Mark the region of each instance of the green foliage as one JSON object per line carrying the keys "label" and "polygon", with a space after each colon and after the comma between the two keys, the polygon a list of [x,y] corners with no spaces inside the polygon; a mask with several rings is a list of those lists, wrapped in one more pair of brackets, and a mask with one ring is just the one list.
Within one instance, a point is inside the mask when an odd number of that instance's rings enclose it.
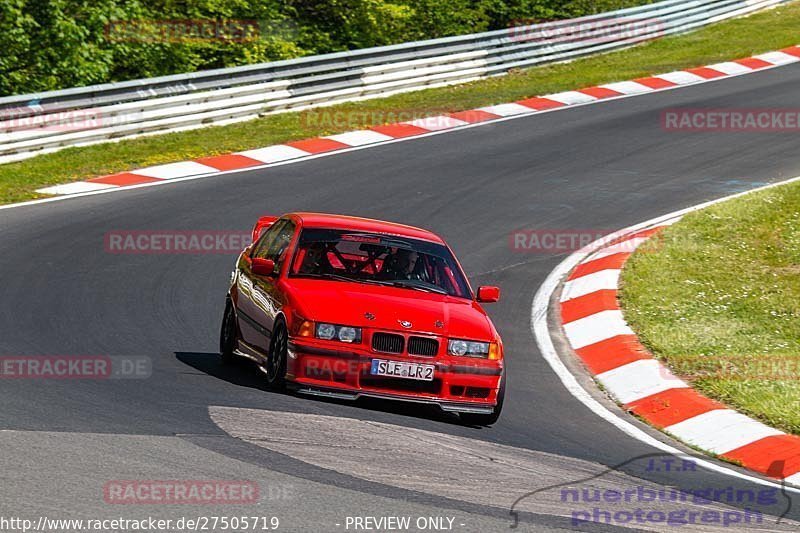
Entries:
{"label": "green foliage", "polygon": [[403,5],[395,4],[381,0],[295,0],[290,3],[295,9],[300,25],[299,41],[304,48],[318,52],[328,52],[397,43],[406,40],[405,32],[408,28],[413,9]]}
{"label": "green foliage", "polygon": [[[407,29],[409,38],[405,40],[417,40],[434,38],[485,31],[496,28],[490,27],[490,21],[485,10],[484,1],[464,0],[449,0],[445,2],[441,0],[401,0],[414,11]],[[498,27],[507,26],[501,22]]]}
{"label": "green foliage", "polygon": [[[504,28],[518,21],[545,20],[572,17],[633,5],[648,3],[653,0],[442,0],[194,0],[190,2],[171,0],[0,0],[0,95],[16,94],[286,59],[294,57]],[[193,21],[195,30],[205,22],[245,21],[248,32],[243,39],[233,35],[193,37],[163,34],[165,26],[176,29],[181,21]]]}

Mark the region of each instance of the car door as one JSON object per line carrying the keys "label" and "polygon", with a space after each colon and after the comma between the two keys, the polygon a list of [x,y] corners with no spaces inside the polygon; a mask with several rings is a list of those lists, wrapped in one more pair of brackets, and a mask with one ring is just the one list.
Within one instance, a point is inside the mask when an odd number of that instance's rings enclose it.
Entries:
{"label": "car door", "polygon": [[[237,278],[237,287],[239,296],[237,304],[237,312],[242,340],[264,354],[268,353],[275,318],[283,306],[285,300],[278,287],[279,274],[284,261],[289,255],[289,246],[295,234],[296,224],[290,219],[281,219],[266,231],[251,249],[249,256],[243,257],[239,266],[240,274]],[[275,276],[259,276],[253,274],[251,266],[253,258],[272,259],[275,263]]]}

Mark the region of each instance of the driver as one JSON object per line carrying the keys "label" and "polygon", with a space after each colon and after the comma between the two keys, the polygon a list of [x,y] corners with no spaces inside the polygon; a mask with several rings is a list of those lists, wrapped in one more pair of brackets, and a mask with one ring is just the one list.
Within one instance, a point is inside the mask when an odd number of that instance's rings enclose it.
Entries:
{"label": "driver", "polygon": [[305,274],[323,274],[330,273],[332,269],[329,261],[327,257],[327,245],[323,242],[314,242],[309,245],[306,252],[301,270]]}
{"label": "driver", "polygon": [[422,280],[422,277],[417,266],[419,254],[413,250],[399,249],[396,252],[388,257],[386,263],[386,267],[384,270],[384,276],[390,279]]}

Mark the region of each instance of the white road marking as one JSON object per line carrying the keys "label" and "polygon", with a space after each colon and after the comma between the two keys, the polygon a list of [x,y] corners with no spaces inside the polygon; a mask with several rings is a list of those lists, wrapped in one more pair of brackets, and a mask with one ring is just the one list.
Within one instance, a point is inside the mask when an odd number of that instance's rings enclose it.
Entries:
{"label": "white road marking", "polygon": [[797,473],[792,475],[785,478],[785,481],[790,484],[800,486],[800,472]]}
{"label": "white road marking", "polygon": [[762,60],[775,65],[782,65],[796,62],[800,60],[800,58],[793,55],[778,51],[774,51],[766,53],[753,56],[754,58]]}
{"label": "white road marking", "polygon": [[603,249],[589,257],[587,262],[599,259],[620,253],[632,253],[640,246],[649,239],[647,238],[631,238],[633,239],[628,239]]}
{"label": "white road marking", "polygon": [[656,77],[675,83],[679,85],[691,84],[706,81],[706,78],[684,71],[675,71],[669,73],[656,75]]}
{"label": "white road marking", "polygon": [[617,290],[621,271],[618,269],[607,269],[573,279],[565,282],[561,297],[561,301],[563,302],[601,290]]}
{"label": "white road marking", "polygon": [[117,189],[117,186],[109,184],[82,181],[58,185],[37,189],[36,192],[46,194],[56,194],[60,195],[71,194],[77,194],[108,189]]}
{"label": "white road marking", "polygon": [[678,378],[658,361],[654,359],[643,359],[626,364],[599,374],[596,377],[603,385],[620,403],[625,404],[674,388],[688,388],[687,384]]}
{"label": "white road marking", "polygon": [[634,81],[621,81],[623,82],[618,82],[601,85],[600,87],[605,88],[627,95],[640,94],[654,91],[655,89]]}
{"label": "white road marking", "polygon": [[573,349],[579,349],[619,335],[632,335],[633,331],[628,327],[620,310],[605,310],[568,323],[563,326],[566,335]]}
{"label": "white road marking", "polygon": [[179,162],[136,169],[133,173],[144,176],[167,180],[201,174],[220,172],[215,168],[192,161],[183,161]]}
{"label": "white road marking", "polygon": [[729,75],[744,74],[752,71],[753,69],[741,64],[732,61],[730,62],[725,62],[709,65],[707,67]]}
{"label": "white road marking", "polygon": [[378,142],[383,142],[394,138],[371,130],[358,130],[324,137],[351,146],[358,146],[370,144]]}
{"label": "white road marking", "polygon": [[592,102],[598,100],[597,98],[578,91],[567,91],[553,94],[545,95],[542,97],[569,105]]}
{"label": "white road marking", "polygon": [[526,113],[530,113],[534,110],[530,108],[516,103],[507,103],[505,104],[501,104],[478,108],[479,110],[503,117],[516,115]]}
{"label": "white road marking", "polygon": [[294,147],[286,145],[274,145],[268,147],[238,152],[238,155],[242,155],[265,163],[271,163],[280,162],[301,157],[309,156],[309,153]]}
{"label": "white road marking", "polygon": [[410,121],[404,123],[422,128],[431,131],[435,131],[451,129],[457,127],[466,125],[469,123],[444,115],[440,115],[436,116],[426,117]]}
{"label": "white road marking", "polygon": [[730,409],[716,409],[701,414],[665,428],[667,432],[690,444],[695,445],[712,453],[723,454],[766,437],[784,434],[777,430]]}

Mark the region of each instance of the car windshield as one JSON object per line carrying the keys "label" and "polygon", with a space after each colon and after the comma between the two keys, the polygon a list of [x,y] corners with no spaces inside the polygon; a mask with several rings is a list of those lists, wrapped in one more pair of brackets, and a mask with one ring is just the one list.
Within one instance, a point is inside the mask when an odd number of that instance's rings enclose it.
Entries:
{"label": "car windshield", "polygon": [[448,248],[440,244],[409,238],[359,232],[313,228],[302,230],[290,272],[291,277],[305,277],[387,285],[466,298],[472,298],[468,285]]}

